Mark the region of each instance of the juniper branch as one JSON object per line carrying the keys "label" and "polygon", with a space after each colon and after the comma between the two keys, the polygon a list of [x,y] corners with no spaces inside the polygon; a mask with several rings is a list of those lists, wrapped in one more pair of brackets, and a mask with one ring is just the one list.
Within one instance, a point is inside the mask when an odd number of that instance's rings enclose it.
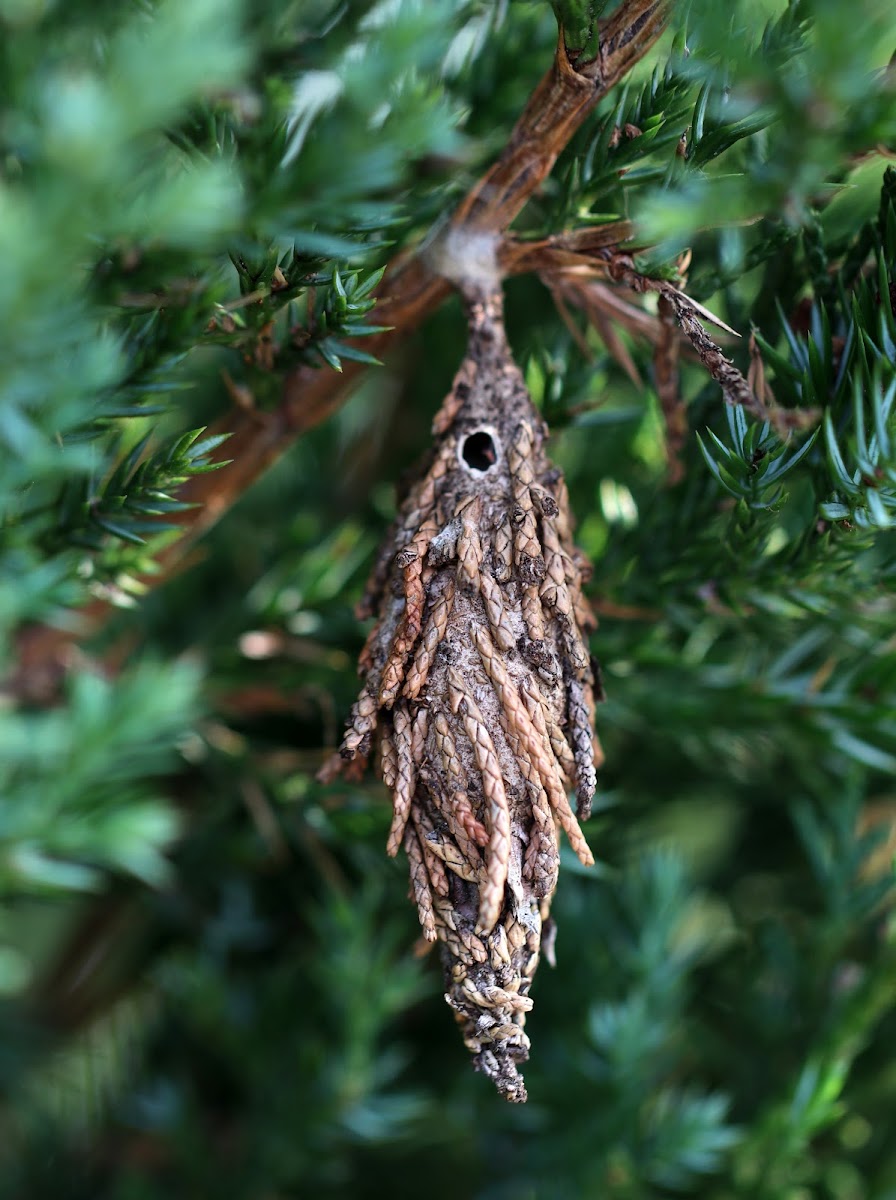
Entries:
{"label": "juniper branch", "polygon": [[[572,65],[561,31],[552,66],[537,86],[513,130],[503,152],[465,198],[447,224],[446,233],[462,229],[498,235],[509,226],[552,169],[556,159],[597,103],[646,53],[662,33],[670,10],[667,0],[627,0],[601,27],[598,53],[593,60]],[[340,373],[304,365],[286,375],[280,404],[273,411],[260,411],[241,399],[206,431],[209,437],[228,435],[225,472],[193,477],[179,490],[178,498],[191,506],[182,512],[182,537],[160,554],[158,571],[146,584],[155,587],[182,567],[192,544],[212,527],[250,486],[270,468],[296,439],[330,417],[345,401],[369,364],[346,360]],[[434,271],[430,256],[420,253],[405,257],[393,267],[378,290],[377,321],[387,330],[365,339],[364,349],[377,357],[413,332],[449,293],[450,283]],[[27,641],[28,677],[40,676],[49,692],[65,674],[72,631],[32,628],[21,635]],[[606,235],[595,229],[582,232],[589,249],[618,242],[629,230],[621,221]],[[102,623],[108,605],[98,599],[82,612],[80,635]],[[582,247],[580,238],[570,246],[551,238],[541,252],[560,255]],[[539,251],[532,246],[504,265],[510,270],[525,270],[526,256]],[[26,686],[20,671],[10,685],[15,692]]]}
{"label": "juniper branch", "polygon": [[[448,223],[448,231],[461,229],[497,234],[508,227],[550,172],[558,156],[600,99],[626,74],[657,40],[668,17],[668,4],[661,0],[628,0],[602,25],[599,52],[593,60],[573,67],[561,36],[552,66],[535,89],[499,158],[468,194]],[[185,537],[167,553],[163,574],[169,573],[190,542],[211,527],[247,488],[301,435],[329,417],[345,400],[367,365],[347,361],[340,376],[303,365],[285,378],[281,403],[275,411],[263,413],[238,406],[223,416],[208,433],[230,432],[227,455],[234,462],[213,484],[197,479],[183,489],[183,498],[200,506],[185,515]],[[450,284],[436,273],[426,254],[405,257],[389,272],[379,290],[376,319],[390,330],[365,340],[365,350],[378,356],[412,332],[448,295]],[[619,241],[624,234],[620,222],[611,241]],[[597,238],[598,231],[585,231]]]}

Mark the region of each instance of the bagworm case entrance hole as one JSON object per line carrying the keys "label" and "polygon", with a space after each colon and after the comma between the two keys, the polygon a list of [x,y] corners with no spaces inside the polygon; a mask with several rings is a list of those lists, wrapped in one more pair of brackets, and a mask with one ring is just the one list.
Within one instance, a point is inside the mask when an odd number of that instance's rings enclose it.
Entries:
{"label": "bagworm case entrance hole", "polygon": [[458,457],[462,465],[472,472],[484,474],[498,464],[500,456],[499,444],[495,430],[489,427],[483,427],[467,434],[459,440]]}

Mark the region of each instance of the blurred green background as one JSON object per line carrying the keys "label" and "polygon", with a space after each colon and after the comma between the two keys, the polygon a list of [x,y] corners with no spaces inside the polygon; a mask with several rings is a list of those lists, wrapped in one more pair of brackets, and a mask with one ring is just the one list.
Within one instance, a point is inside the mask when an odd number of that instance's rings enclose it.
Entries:
{"label": "blurred green background", "polygon": [[[688,421],[681,480],[670,487],[652,340],[613,320],[638,377],[578,309],[563,317],[543,280],[514,278],[506,286],[509,335],[568,481],[600,626],[592,641],[609,695],[597,721],[607,757],[587,834],[599,865],[587,872],[565,852],[557,900],[557,968],[543,964],[534,986],[527,1107],[509,1108],[472,1071],[444,1000],[437,956],[420,957],[404,862],[384,857],[390,803],[381,784],[320,786],[313,777],[356,696],[355,660],[367,632],[352,610],[394,507],[394,484],[427,447],[430,421],[464,352],[464,320],[454,297],[370,371],[337,414],[301,438],[189,553],[184,570],[148,590],[143,574],[170,536],[156,522],[214,448],[178,439],[223,418],[231,403],[222,374],[273,410],[286,371],[305,365],[330,373],[357,321],[339,296],[426,236],[496,155],[555,50],[552,5],[521,0],[97,3],[0,0],[0,626],[4,644],[0,748],[0,1195],[95,1200],[306,1197],[682,1197],[853,1200],[896,1198],[896,960],[891,860],[896,843],[896,393],[894,87],[884,69],[896,44],[896,21],[887,3],[673,4],[669,30],[623,87],[601,103],[516,226],[533,237],[625,215],[636,222],[639,269],[670,278],[682,247],[694,252],[685,290],[744,335],[739,343],[709,328],[745,372],[752,329],[778,406],[818,412],[790,439],[732,409],[684,344],[680,390]],[[115,600],[90,638],[72,636],[58,677],[28,657],[36,627],[77,628],[77,609],[98,598]],[[555,5],[571,30],[604,5]],[[617,300],[655,315],[655,306],[617,288]],[[257,354],[266,327],[276,339],[273,362]]]}

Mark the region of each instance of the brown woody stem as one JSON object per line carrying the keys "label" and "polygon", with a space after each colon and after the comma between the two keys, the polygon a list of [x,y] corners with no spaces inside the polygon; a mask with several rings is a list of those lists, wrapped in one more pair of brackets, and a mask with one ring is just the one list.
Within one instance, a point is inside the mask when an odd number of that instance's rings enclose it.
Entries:
{"label": "brown woody stem", "polygon": [[[552,66],[536,87],[499,157],[460,204],[445,230],[499,234],[508,227],[553,168],[556,159],[597,103],[653,45],[664,28],[669,8],[668,0],[626,0],[601,28],[599,55],[589,62],[572,66],[561,36]],[[207,434],[231,434],[216,456],[230,463],[223,471],[194,476],[179,490],[179,498],[197,506],[181,514],[183,536],[160,556],[161,571],[144,581],[154,587],[181,567],[190,548],[289,447],[294,440],[329,417],[346,399],[367,365],[346,360],[342,374],[302,365],[285,376],[281,403],[272,412],[237,403],[208,429]],[[390,270],[379,290],[375,321],[391,329],[364,340],[364,349],[380,356],[414,330],[443,302],[451,287],[423,254],[404,257]],[[585,230],[568,246],[562,236],[536,243],[517,243],[498,264],[509,273],[523,271],[542,254],[560,266],[567,254],[619,242],[627,228],[620,222],[607,229]],[[95,625],[106,607],[100,601],[91,605],[86,624]],[[45,654],[51,643],[66,644],[70,636],[58,634],[40,640]]]}
{"label": "brown woody stem", "polygon": [[[550,172],[558,156],[598,102],[652,46],[664,28],[668,13],[667,0],[627,0],[607,21],[601,33],[599,54],[593,61],[572,68],[561,38],[552,66],[539,83],[516,124],[501,155],[460,204],[447,228],[499,234],[508,227]],[[346,361],[342,375],[306,366],[293,370],[284,381],[282,402],[275,411],[264,413],[234,407],[207,432],[231,432],[220,457],[233,460],[224,472],[194,477],[181,491],[182,498],[202,506],[184,514],[185,537],[171,548],[164,564],[168,573],[174,559],[181,558],[188,543],[214,524],[245,490],[302,434],[329,417],[346,399],[366,365]],[[381,286],[376,311],[376,323],[390,326],[390,331],[365,340],[364,348],[379,356],[421,324],[442,302],[451,288],[446,280],[435,274],[424,255],[404,258],[388,275]],[[620,242],[628,230],[621,222],[608,228],[582,231],[581,238],[591,240],[588,248]],[[521,244],[517,261],[506,263],[509,273],[526,270],[526,255],[538,252],[533,244]],[[564,246],[562,237],[541,243],[548,253],[582,250],[583,245]]]}

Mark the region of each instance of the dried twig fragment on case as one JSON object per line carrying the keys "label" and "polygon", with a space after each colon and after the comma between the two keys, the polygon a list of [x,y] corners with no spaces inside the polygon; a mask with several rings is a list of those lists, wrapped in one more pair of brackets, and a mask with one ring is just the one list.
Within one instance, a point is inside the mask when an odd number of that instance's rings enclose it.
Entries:
{"label": "dried twig fragment on case", "polygon": [[[426,940],[441,942],[447,996],[475,1064],[510,1102],[526,1100],[525,1086],[516,1066],[529,1057],[524,1016],[533,1004],[528,995],[543,944],[550,957],[549,908],[557,880],[561,830],[583,863],[594,862],[578,821],[589,814],[600,750],[593,731],[595,682],[585,639],[595,624],[582,591],[584,559],[572,544],[566,487],[543,449],[547,433],[511,355],[504,330],[499,286],[464,287],[469,319],[468,351],[434,424],[434,450],[406,496],[372,573],[361,611],[378,619],[361,657],[364,683],[334,767],[357,772],[378,743],[381,774],[393,797],[394,814],[387,849],[393,856],[403,845],[410,865],[411,889]],[[566,790],[576,790],[575,812]]]}

